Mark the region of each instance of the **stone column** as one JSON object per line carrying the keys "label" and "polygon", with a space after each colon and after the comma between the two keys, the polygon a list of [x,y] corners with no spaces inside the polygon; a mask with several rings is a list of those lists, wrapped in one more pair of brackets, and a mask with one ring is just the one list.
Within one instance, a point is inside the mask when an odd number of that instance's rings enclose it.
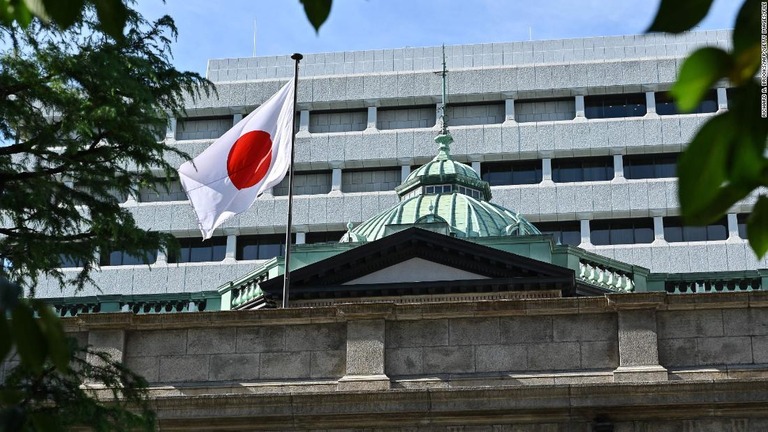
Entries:
{"label": "stone column", "polygon": [[612,181],[617,182],[622,182],[626,180],[624,176],[623,155],[619,154],[615,154],[613,157],[614,173],[614,177]]}
{"label": "stone column", "polygon": [[377,128],[377,107],[375,106],[369,106],[367,109],[367,130],[376,130]]}
{"label": "stone column", "polygon": [[581,241],[580,246],[585,245],[591,245],[591,239],[590,220],[586,219],[580,220],[580,225]]}
{"label": "stone column", "polygon": [[542,183],[553,183],[552,178],[552,163],[551,165],[552,159],[550,158],[542,158]]}
{"label": "stone column", "polygon": [[176,117],[169,113],[168,114],[168,120],[166,132],[166,140],[175,140],[176,138],[177,121]]}
{"label": "stone column", "polygon": [[306,240],[306,232],[298,232],[298,230],[295,234],[295,244],[305,244]]}
{"label": "stone column", "polygon": [[643,382],[664,381],[668,379],[667,370],[659,364],[656,308],[663,302],[665,293],[649,293],[638,297],[640,295],[633,295],[631,299],[620,298],[615,294],[608,295],[609,304],[613,305],[618,314],[618,330],[619,366],[614,372],[614,382]]}
{"label": "stone column", "polygon": [[666,243],[664,238],[664,234],[663,217],[661,216],[653,216],[654,236],[654,243]]}
{"label": "stone column", "polygon": [[575,95],[575,118],[574,120],[578,121],[582,121],[586,120],[585,111],[585,99],[584,95]]}
{"label": "stone column", "polygon": [[737,214],[728,213],[727,215],[728,237],[727,241],[740,241],[739,237],[738,222]]}
{"label": "stone column", "polygon": [[653,91],[645,92],[646,101],[646,105],[647,111],[646,116],[650,116],[652,117],[657,116],[656,109],[655,93]]}
{"label": "stone column", "polygon": [[727,92],[726,88],[717,88],[716,92],[717,92],[718,111],[728,110],[728,105]]}
{"label": "stone column", "polygon": [[405,182],[405,181],[410,174],[411,172],[411,165],[412,161],[409,159],[401,159],[397,161],[400,165],[401,169],[401,183]]}
{"label": "stone column", "polygon": [[339,390],[382,390],[389,389],[390,385],[389,379],[385,373],[385,319],[368,319],[366,320],[355,320],[347,322],[347,340],[346,375],[339,380]]}
{"label": "stone column", "polygon": [[237,230],[229,228],[224,230],[226,236],[226,246],[224,262],[234,262],[236,259],[236,248],[237,234]]}
{"label": "stone column", "polygon": [[342,193],[342,175],[341,162],[331,162],[332,171],[331,184],[331,189],[330,194],[337,195]]}
{"label": "stone column", "polygon": [[504,124],[511,124],[516,123],[515,114],[515,100],[512,98],[506,98],[505,101],[505,119]]}
{"label": "stone column", "polygon": [[299,128],[297,133],[297,137],[300,136],[309,136],[309,114],[310,114],[309,110],[301,110],[299,114]]}
{"label": "stone column", "polygon": [[481,162],[479,161],[472,161],[471,164],[473,170],[479,175],[481,175]]}

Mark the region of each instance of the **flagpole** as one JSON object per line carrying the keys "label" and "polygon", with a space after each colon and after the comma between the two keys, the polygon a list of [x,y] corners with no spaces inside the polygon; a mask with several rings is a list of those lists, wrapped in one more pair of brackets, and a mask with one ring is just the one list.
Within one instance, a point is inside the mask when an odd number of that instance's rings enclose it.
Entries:
{"label": "flagpole", "polygon": [[295,60],[294,83],[294,94],[291,129],[292,127],[291,150],[289,173],[288,216],[287,214],[285,261],[284,280],[282,304],[283,309],[288,307],[290,279],[290,266],[292,215],[293,187],[296,130],[295,123],[295,115],[297,103],[298,83],[298,76],[299,62],[303,59],[303,55],[299,53],[294,53],[290,58]]}

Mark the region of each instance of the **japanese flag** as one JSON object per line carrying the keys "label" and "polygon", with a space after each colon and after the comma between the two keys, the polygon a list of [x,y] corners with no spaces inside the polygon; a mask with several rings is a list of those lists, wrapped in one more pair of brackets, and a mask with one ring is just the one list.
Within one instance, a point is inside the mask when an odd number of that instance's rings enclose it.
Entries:
{"label": "japanese flag", "polygon": [[260,194],[277,184],[283,179],[290,165],[294,106],[294,87],[290,80],[276,94],[239,122],[191,161],[182,164],[178,171],[181,182],[197,215],[204,240],[210,238],[216,228],[229,218],[248,209]]}

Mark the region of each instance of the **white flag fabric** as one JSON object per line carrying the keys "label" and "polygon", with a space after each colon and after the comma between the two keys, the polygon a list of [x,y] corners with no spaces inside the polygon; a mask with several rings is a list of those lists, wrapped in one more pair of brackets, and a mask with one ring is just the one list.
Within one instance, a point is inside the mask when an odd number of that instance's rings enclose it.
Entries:
{"label": "white flag fabric", "polygon": [[178,170],[181,183],[197,215],[204,240],[210,238],[216,228],[229,218],[248,209],[260,194],[277,184],[283,179],[290,165],[294,104],[294,83],[290,80],[277,93],[230,129],[193,160],[182,164]]}

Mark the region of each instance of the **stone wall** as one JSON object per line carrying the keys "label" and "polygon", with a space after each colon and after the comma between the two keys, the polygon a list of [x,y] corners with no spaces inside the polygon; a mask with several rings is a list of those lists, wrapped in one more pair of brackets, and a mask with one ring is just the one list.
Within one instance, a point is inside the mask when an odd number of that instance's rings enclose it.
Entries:
{"label": "stone wall", "polygon": [[[190,313],[160,315],[96,314],[65,320],[65,325],[97,348],[107,349],[150,381],[162,424],[181,429],[228,419],[241,426],[234,418],[256,418],[264,429],[358,429],[377,426],[379,430],[584,431],[606,417],[618,432],[655,430],[709,430],[758,430],[768,422],[768,359],[765,348],[768,337],[768,294],[752,293],[669,295],[659,293],[609,295],[604,297],[410,304],[346,304],[329,307],[274,310]],[[204,396],[207,404],[201,407],[191,395]],[[449,429],[472,425],[478,429]]]}

